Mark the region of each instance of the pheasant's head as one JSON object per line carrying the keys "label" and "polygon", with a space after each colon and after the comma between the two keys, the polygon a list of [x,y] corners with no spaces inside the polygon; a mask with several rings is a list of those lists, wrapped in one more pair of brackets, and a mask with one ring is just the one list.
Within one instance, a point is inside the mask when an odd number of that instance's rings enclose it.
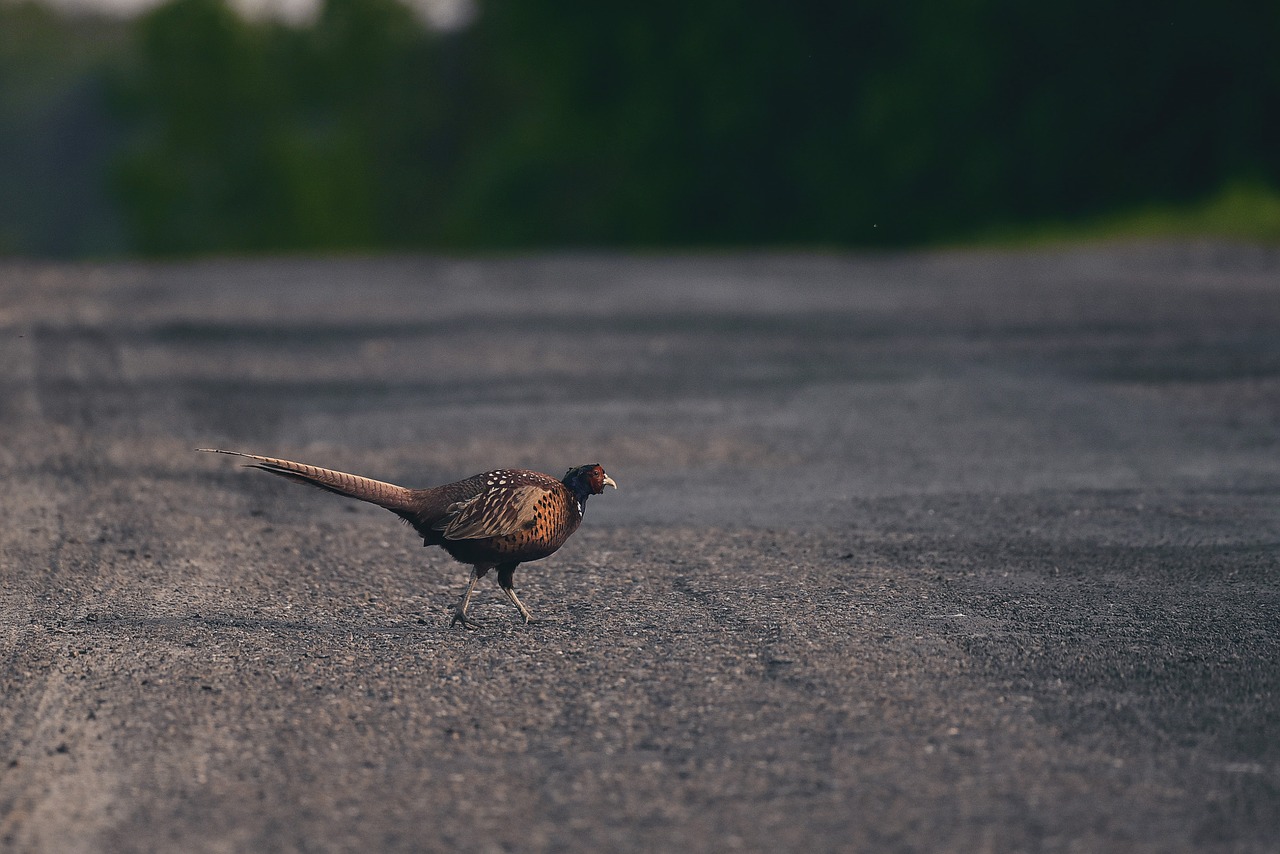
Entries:
{"label": "pheasant's head", "polygon": [[606,485],[617,488],[616,482],[606,474],[603,468],[598,464],[591,464],[577,467],[569,470],[565,475],[562,481],[578,498],[579,502],[584,501],[587,496],[602,493]]}

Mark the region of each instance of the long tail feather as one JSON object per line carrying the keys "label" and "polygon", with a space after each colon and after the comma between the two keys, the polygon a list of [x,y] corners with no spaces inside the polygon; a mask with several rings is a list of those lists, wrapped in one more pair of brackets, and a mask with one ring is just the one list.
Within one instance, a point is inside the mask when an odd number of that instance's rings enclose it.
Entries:
{"label": "long tail feather", "polygon": [[414,491],[407,488],[361,476],[286,460],[220,449],[202,448],[197,451],[224,454],[246,458],[255,461],[245,466],[259,469],[341,495],[369,502],[398,513],[412,510]]}

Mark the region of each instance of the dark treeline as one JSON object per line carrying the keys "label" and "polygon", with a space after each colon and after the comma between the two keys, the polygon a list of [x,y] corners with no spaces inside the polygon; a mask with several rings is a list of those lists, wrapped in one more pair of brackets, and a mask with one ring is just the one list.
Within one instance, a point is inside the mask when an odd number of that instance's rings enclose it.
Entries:
{"label": "dark treeline", "polygon": [[245,21],[217,0],[176,0],[133,22],[104,69],[100,91],[111,132],[101,180],[121,220],[124,249],[147,253],[408,248],[517,248],[551,245],[887,245],[959,238],[992,224],[1089,216],[1134,205],[1197,199],[1235,181],[1280,187],[1280,4],[1178,0],[1157,6],[1097,2],[1034,4],[996,0],[931,0],[902,4],[710,0],[611,5],[573,0],[486,0],[472,26],[451,34],[430,31],[398,0],[326,0],[315,22],[304,27]]}

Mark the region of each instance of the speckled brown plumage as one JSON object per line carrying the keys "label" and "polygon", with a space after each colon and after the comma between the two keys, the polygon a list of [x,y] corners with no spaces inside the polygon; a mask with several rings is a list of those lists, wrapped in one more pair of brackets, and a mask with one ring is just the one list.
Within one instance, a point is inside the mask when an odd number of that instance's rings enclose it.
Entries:
{"label": "speckled brown plumage", "polygon": [[617,484],[596,463],[569,469],[562,481],[535,471],[506,469],[481,473],[457,482],[426,489],[411,489],[360,476],[286,460],[215,449],[200,450],[244,457],[254,461],[247,465],[339,494],[377,504],[399,515],[421,535],[425,545],[442,547],[454,558],[473,567],[468,587],[455,609],[453,624],[476,625],[465,613],[477,582],[491,569],[496,569],[500,588],[528,623],[533,617],[514,592],[513,571],[521,563],[542,559],[557,551],[580,525],[587,498]]}

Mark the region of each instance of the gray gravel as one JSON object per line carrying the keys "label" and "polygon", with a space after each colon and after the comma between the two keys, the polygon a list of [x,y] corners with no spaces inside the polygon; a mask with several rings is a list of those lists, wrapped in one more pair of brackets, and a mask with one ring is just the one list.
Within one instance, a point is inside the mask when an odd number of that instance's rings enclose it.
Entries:
{"label": "gray gravel", "polygon": [[[24,851],[1276,851],[1280,836],[1280,250],[1197,243],[1004,254],[965,252],[876,257],[773,255],[204,261],[169,265],[0,263],[0,849]],[[558,555],[518,570],[516,588],[545,623],[525,627],[487,578],[473,603],[477,632],[448,626],[467,569],[419,543],[392,515],[192,452],[203,445],[267,453],[422,487],[504,465],[554,472],[598,460],[622,487],[591,501],[584,526]]]}

